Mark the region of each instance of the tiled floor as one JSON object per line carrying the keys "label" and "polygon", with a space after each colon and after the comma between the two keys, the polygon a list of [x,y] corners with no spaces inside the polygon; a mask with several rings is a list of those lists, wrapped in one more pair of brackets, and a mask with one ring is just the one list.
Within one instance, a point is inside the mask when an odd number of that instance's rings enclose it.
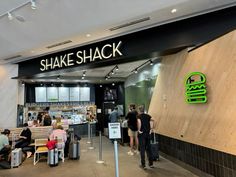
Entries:
{"label": "tiled floor", "polygon": [[[96,162],[98,159],[98,138],[94,138],[94,150],[88,150],[89,144],[86,144],[87,138],[82,139],[80,144],[81,148],[81,156],[80,160],[65,160],[64,164],[61,161],[57,167],[49,167],[46,162],[43,160],[39,162],[34,166],[32,157],[23,162],[21,166],[17,168],[6,170],[0,170],[0,177],[65,177],[78,177],[76,176],[85,177],[111,177],[115,176],[114,154],[113,145],[106,137],[103,137],[103,159],[105,162],[105,164],[97,164]],[[126,154],[128,153],[129,147],[119,146],[119,171],[120,177],[197,177],[197,176],[177,165],[162,157],[161,157],[160,161],[154,163],[155,169],[150,169],[144,170],[139,167],[140,159],[139,155],[130,156]]]}

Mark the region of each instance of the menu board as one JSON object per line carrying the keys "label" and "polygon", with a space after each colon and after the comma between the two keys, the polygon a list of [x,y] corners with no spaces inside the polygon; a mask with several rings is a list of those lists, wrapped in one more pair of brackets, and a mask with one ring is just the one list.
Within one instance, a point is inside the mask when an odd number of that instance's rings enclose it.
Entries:
{"label": "menu board", "polygon": [[70,87],[70,101],[80,101],[80,97],[79,92],[80,94],[80,88],[78,87]]}
{"label": "menu board", "polygon": [[88,87],[81,87],[80,90],[80,101],[90,101],[90,88]]}
{"label": "menu board", "polygon": [[47,101],[46,96],[46,87],[36,87],[35,90],[35,98],[36,102],[46,102]]}
{"label": "menu board", "polygon": [[35,98],[36,102],[58,102],[81,101],[90,101],[90,87],[35,87]]}
{"label": "menu board", "polygon": [[58,87],[47,87],[47,101],[50,102],[58,102],[59,98],[58,100]]}
{"label": "menu board", "polygon": [[58,89],[59,93],[59,102],[68,102],[69,100],[69,88],[67,87],[59,87],[59,91]]}

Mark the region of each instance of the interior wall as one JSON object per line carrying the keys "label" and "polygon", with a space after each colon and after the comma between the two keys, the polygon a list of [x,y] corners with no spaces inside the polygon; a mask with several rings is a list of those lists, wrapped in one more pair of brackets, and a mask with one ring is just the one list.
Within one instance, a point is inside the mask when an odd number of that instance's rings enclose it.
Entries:
{"label": "interior wall", "polygon": [[6,65],[0,65],[0,114],[0,127],[3,128],[16,127],[17,114],[18,94],[18,81],[10,78],[13,77],[17,76],[18,72],[18,65],[14,65],[8,64]]}
{"label": "interior wall", "polygon": [[[157,133],[174,138],[214,149],[233,154],[236,154],[236,133],[235,129],[236,125],[236,94],[235,96],[236,85],[236,31],[233,31],[211,42],[188,53],[187,50],[182,51],[176,54],[164,57],[161,64],[153,95],[148,112],[152,115],[156,122],[155,128]],[[206,77],[207,94],[208,100],[206,104],[189,104],[185,102],[185,94],[184,79],[188,73],[197,71],[204,73]]]}
{"label": "interior wall", "polygon": [[160,63],[155,63],[151,66],[149,64],[138,70],[138,73],[134,73],[132,74],[126,79],[125,84],[125,116],[128,112],[129,104],[133,103],[137,105],[143,105],[145,106],[145,110],[148,111],[151,98],[153,93],[154,87],[156,82],[157,74],[159,70]]}

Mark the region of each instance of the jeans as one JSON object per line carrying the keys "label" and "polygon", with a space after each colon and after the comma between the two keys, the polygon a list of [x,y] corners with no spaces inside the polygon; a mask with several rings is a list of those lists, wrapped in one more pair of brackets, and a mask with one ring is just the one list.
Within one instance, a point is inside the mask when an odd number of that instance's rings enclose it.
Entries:
{"label": "jeans", "polygon": [[150,135],[147,133],[143,133],[139,135],[139,142],[140,148],[141,164],[143,166],[145,166],[145,153],[146,151],[147,155],[149,162],[149,166],[153,165],[152,155],[150,143]]}

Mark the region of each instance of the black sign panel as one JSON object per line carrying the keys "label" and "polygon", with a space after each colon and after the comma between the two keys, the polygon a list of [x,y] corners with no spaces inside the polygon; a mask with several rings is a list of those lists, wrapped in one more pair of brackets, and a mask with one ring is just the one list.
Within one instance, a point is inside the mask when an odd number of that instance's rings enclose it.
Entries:
{"label": "black sign panel", "polygon": [[18,77],[20,78],[43,77],[58,74],[61,72],[69,72],[91,68],[99,67],[123,63],[137,60],[169,54],[171,54],[189,46],[199,46],[235,29],[236,27],[236,7],[231,7],[229,8],[195,17],[152,28],[115,38],[91,44],[46,55],[33,59],[19,63],[19,73]]}

